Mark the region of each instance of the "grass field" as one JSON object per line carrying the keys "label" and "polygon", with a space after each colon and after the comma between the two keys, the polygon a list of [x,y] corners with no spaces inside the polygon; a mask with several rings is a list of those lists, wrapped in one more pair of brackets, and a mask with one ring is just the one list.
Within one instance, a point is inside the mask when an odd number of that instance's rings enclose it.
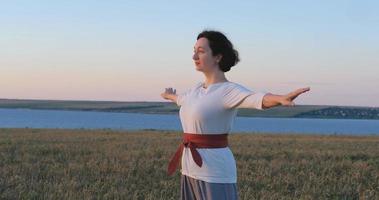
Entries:
{"label": "grass field", "polygon": [[[0,129],[0,199],[179,199],[179,172],[170,178],[166,174],[167,163],[180,141],[180,133],[159,131],[122,132],[106,130],[78,130]],[[326,136],[251,134],[235,134],[230,136],[230,145],[237,162],[239,195],[241,199],[379,199],[379,136]]]}

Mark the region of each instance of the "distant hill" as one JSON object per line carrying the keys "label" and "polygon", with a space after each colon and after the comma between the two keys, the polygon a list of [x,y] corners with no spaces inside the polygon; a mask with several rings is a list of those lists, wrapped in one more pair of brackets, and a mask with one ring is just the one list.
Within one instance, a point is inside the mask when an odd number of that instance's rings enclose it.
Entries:
{"label": "distant hill", "polygon": [[[179,108],[176,104],[168,102],[128,102],[106,101],[78,101],[56,100],[29,100],[7,99],[0,99],[0,108],[14,108],[37,109],[60,110],[70,110],[91,111],[114,112],[144,113],[151,114],[178,114]],[[274,117],[297,118],[323,118],[346,119],[379,119],[379,108],[375,107],[360,107],[338,106],[306,105],[298,105],[294,107],[277,107],[265,110],[245,109],[239,109],[238,116],[249,117]]]}

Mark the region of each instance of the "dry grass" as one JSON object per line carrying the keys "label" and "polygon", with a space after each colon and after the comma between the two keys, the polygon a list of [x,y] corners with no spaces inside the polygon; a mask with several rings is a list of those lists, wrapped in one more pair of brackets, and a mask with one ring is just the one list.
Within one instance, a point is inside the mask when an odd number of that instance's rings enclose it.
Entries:
{"label": "dry grass", "polygon": [[[166,175],[167,162],[176,148],[180,139],[180,133],[159,131],[121,132],[106,130],[61,130],[17,129],[0,129],[0,199],[179,199],[179,173],[172,177]],[[365,137],[341,136],[273,135],[269,134],[235,134],[230,137],[230,144],[236,158],[238,167],[238,179],[239,195],[241,199],[379,199],[379,137],[369,136]]]}

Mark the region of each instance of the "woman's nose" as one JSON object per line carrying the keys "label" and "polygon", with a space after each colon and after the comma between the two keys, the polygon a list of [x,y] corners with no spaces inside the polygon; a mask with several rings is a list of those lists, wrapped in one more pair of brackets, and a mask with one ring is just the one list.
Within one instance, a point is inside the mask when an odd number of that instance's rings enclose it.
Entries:
{"label": "woman's nose", "polygon": [[194,60],[198,60],[198,57],[196,53],[194,53],[192,59]]}

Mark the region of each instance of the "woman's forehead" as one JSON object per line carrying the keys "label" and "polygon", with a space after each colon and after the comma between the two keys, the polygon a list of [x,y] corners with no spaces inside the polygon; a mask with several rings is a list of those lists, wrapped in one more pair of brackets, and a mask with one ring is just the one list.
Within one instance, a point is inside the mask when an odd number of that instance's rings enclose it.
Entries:
{"label": "woman's forehead", "polygon": [[200,48],[205,48],[203,49],[209,48],[208,41],[206,38],[199,38],[196,42],[194,47],[195,49]]}

